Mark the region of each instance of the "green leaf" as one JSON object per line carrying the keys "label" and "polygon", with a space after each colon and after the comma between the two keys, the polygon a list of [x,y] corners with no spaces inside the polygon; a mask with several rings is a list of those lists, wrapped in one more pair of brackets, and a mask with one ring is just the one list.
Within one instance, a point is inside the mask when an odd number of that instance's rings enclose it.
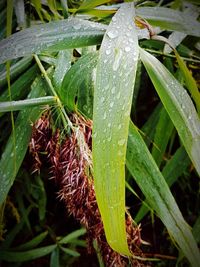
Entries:
{"label": "green leaf", "polygon": [[0,112],[4,112],[20,110],[41,105],[54,104],[56,103],[56,98],[53,96],[47,96],[45,97],[41,97],[29,99],[23,100],[13,101],[1,102],[0,105]]}
{"label": "green leaf", "polygon": [[127,245],[125,225],[125,165],[126,147],[128,135],[129,120],[133,91],[138,59],[138,41],[137,32],[134,25],[134,5],[126,3],[122,6],[112,19],[104,38],[101,46],[99,59],[97,67],[95,91],[94,96],[93,123],[93,153],[94,175],[95,190],[98,204],[103,221],[106,237],[109,244],[116,251],[124,255],[131,255]]}
{"label": "green leaf", "polygon": [[63,105],[66,105],[69,110],[72,111],[76,111],[77,109],[75,101],[75,99],[78,94],[80,87],[84,81],[89,76],[91,76],[93,70],[96,66],[98,57],[98,53],[96,52],[91,52],[81,57],[70,69],[65,76],[59,93],[62,101]]}
{"label": "green leaf", "polygon": [[200,176],[200,120],[198,116],[192,101],[186,91],[178,81],[174,77],[164,66],[162,63],[153,56],[144,50],[140,49],[140,53],[141,59],[153,83],[156,90],[176,129],[186,150],[198,173]]}
{"label": "green leaf", "polygon": [[167,145],[172,134],[172,132],[174,128],[172,123],[165,109],[163,107],[159,115],[159,120],[157,124],[155,129],[156,129],[154,138],[154,142],[152,150],[152,155],[156,163],[157,163],[158,167],[160,167],[160,165],[163,160],[164,155]]}
{"label": "green leaf", "polygon": [[39,245],[46,237],[48,233],[47,231],[44,232],[36,236],[31,240],[14,248],[12,248],[12,250],[17,251],[22,250],[26,250],[31,249]]}
{"label": "green leaf", "polygon": [[[177,149],[177,150],[170,160],[169,160],[165,166],[162,171],[162,175],[163,175],[169,187],[171,187],[184,172],[185,171],[186,171],[190,164],[191,163],[189,158],[183,146]],[[148,209],[146,204],[143,204],[136,215],[136,216],[134,219],[137,223],[141,221],[144,216],[148,213],[149,209]],[[130,150],[135,148],[131,148],[130,146]]]}
{"label": "green leaf", "polygon": [[138,131],[136,127],[131,122],[129,129],[129,135],[127,153],[127,159],[126,164],[128,169],[132,175],[139,186],[141,190],[147,199],[148,203],[152,209],[156,211],[156,213],[165,225],[169,233],[173,238],[184,254],[188,259],[193,267],[198,266],[200,259],[200,254],[197,245],[191,232],[190,228],[185,221],[174,199],[164,178],[160,172],[148,149]]}
{"label": "green leaf", "polygon": [[[35,78],[38,72],[38,69],[36,65],[34,65],[34,66],[30,68],[22,74],[19,77],[11,86],[11,92],[12,100],[17,100],[25,98],[27,95],[30,89],[30,86]],[[9,99],[9,97],[8,88],[6,88],[2,94],[0,96],[0,100],[1,102],[10,100]]]}
{"label": "green leaf", "polygon": [[59,261],[59,250],[57,246],[55,249],[55,250],[52,251],[50,259],[50,267],[59,267],[60,266]]}
{"label": "green leaf", "polygon": [[99,5],[106,4],[104,3],[108,3],[112,0],[84,0],[82,4],[81,5],[78,10],[81,11],[79,10],[87,9],[91,9]]}
{"label": "green leaf", "polygon": [[[13,136],[12,133],[8,140],[0,161],[0,175],[1,179],[0,184],[0,205],[4,201],[10,188],[12,185],[26,153],[27,149],[29,143],[32,130],[31,122],[35,121],[41,113],[43,111],[36,107],[21,111],[15,123],[15,135],[16,145],[13,140]],[[29,98],[39,97],[45,95],[44,90],[47,86],[46,82],[41,78],[36,78],[32,85],[32,89],[28,97]],[[15,148],[14,145],[15,144]]]}
{"label": "green leaf", "polygon": [[87,232],[86,231],[85,229],[79,229],[75,231],[74,231],[61,239],[59,242],[59,244],[65,244],[69,243],[74,239],[78,238],[78,237],[83,235]]}
{"label": "green leaf", "polygon": [[0,256],[0,260],[3,260],[9,262],[21,262],[33,260],[44,256],[49,254],[50,253],[55,249],[57,245],[50,245],[45,247],[37,248],[32,250],[21,252],[2,251],[1,250]]}
{"label": "green leaf", "polygon": [[[27,69],[27,67],[31,64],[32,58],[32,57],[28,56],[30,57],[26,57],[20,60],[16,63],[12,65],[11,64],[10,71],[10,77],[11,81],[13,80],[20,74]],[[0,87],[2,87],[7,84],[7,74],[6,70],[0,73]]]}
{"label": "green leaf", "polygon": [[60,51],[58,54],[55,71],[53,77],[53,81],[52,81],[57,91],[59,91],[61,87],[65,74],[68,72],[71,67],[72,51],[70,50],[63,50],[65,51]]}
{"label": "green leaf", "polygon": [[198,89],[197,84],[191,73],[187,67],[184,61],[180,56],[176,50],[174,51],[179,65],[181,71],[184,77],[185,82],[188,89],[193,99],[194,100],[197,107],[198,113],[200,117],[200,93]]}
{"label": "green leaf", "polygon": [[0,64],[10,59],[21,57],[35,53],[37,54],[41,52],[64,50],[64,49],[80,47],[92,45],[100,44],[104,33],[107,26],[105,25],[76,18],[68,18],[70,19],[57,21],[35,26],[21,31],[16,33],[0,42]]}
{"label": "green leaf", "polygon": [[149,23],[155,26],[158,26],[165,29],[178,31],[191,35],[195,36],[200,37],[200,23],[191,16],[180,11],[169,8],[163,7],[140,7],[136,9],[136,14],[141,17],[146,19]]}
{"label": "green leaf", "polygon": [[61,250],[65,252],[65,253],[70,255],[74,257],[78,257],[81,255],[79,253],[71,249],[67,248],[65,248],[61,246],[61,248],[60,246]]}

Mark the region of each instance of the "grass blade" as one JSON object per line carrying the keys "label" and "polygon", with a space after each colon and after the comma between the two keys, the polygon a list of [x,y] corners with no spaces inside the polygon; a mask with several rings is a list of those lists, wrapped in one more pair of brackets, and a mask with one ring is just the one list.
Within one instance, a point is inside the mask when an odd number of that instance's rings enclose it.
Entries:
{"label": "grass blade", "polygon": [[[12,185],[26,153],[32,130],[31,122],[35,121],[40,114],[41,110],[37,108],[30,108],[30,110],[24,110],[20,112],[16,121],[15,126],[15,135],[16,145],[15,149],[16,153],[16,157],[14,157],[13,136],[12,134],[9,138],[4,151],[0,160],[0,175],[1,179],[0,186],[0,205],[4,201],[10,188]],[[42,78],[37,78],[34,82],[32,86],[32,90],[28,97],[31,98],[43,96],[45,95],[44,90],[47,86],[45,82]]]}
{"label": "grass blade", "polygon": [[29,99],[23,100],[13,101],[9,101],[0,103],[0,112],[5,112],[12,111],[21,110],[32,107],[41,105],[54,104],[56,103],[56,98],[53,96],[47,96],[45,97],[41,97]]}
{"label": "grass blade", "polygon": [[178,81],[174,77],[164,66],[164,65],[152,55],[145,51],[140,48],[140,55],[143,63],[154,85],[156,90],[176,129],[186,150],[198,173],[200,176],[200,120],[198,116],[192,101],[186,91]]}
{"label": "grass blade", "polygon": [[17,251],[21,250],[25,250],[32,249],[40,244],[46,237],[48,233],[48,231],[44,231],[46,232],[43,232],[40,234],[36,236],[31,240],[14,248],[12,248],[12,250]]}
{"label": "grass blade", "polygon": [[3,260],[9,262],[21,262],[33,260],[49,254],[50,253],[55,249],[57,245],[50,245],[45,247],[37,248],[32,250],[21,252],[2,251],[1,252],[0,256],[0,260]]}
{"label": "grass blade", "polygon": [[71,242],[72,240],[77,238],[85,234],[86,232],[86,230],[84,229],[78,229],[64,237],[59,241],[59,244],[66,244]]}
{"label": "grass blade", "polygon": [[198,266],[200,259],[200,254],[196,243],[189,227],[185,221],[174,199],[164,178],[160,172],[148,149],[145,144],[136,127],[131,123],[129,129],[129,135],[127,153],[127,159],[126,163],[127,167],[139,186],[145,196],[146,196],[148,204],[153,209],[154,209],[159,217],[165,225],[169,233],[173,238],[176,242],[184,254],[188,259],[193,267]]}
{"label": "grass blade", "polygon": [[70,18],[70,19],[47,23],[42,25],[38,25],[21,31],[16,33],[0,42],[0,64],[10,59],[21,57],[35,53],[37,54],[43,51],[47,52],[48,51],[52,52],[53,51],[64,50],[64,49],[80,47],[92,45],[100,44],[104,33],[107,26],[105,25],[76,18]]}
{"label": "grass blade", "polygon": [[125,165],[126,147],[128,135],[129,118],[132,100],[133,90],[136,73],[138,58],[138,39],[136,30],[133,23],[134,17],[134,5],[133,4],[124,4],[115,15],[112,20],[105,35],[101,46],[99,59],[97,67],[96,82],[94,96],[93,123],[93,154],[95,190],[98,204],[104,225],[105,232],[108,243],[113,249],[122,254],[126,255],[130,255],[127,244],[125,225]]}
{"label": "grass blade", "polygon": [[163,7],[140,7],[136,9],[136,14],[141,17],[146,19],[151,25],[158,26],[165,29],[178,31],[188,34],[186,35],[191,35],[195,36],[200,37],[200,23],[191,16],[180,11],[169,8]]}

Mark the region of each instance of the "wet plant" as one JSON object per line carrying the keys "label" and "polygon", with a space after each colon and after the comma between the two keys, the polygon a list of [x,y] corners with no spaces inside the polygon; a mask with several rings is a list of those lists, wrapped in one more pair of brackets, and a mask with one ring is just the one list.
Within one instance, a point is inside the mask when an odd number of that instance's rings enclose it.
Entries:
{"label": "wet plant", "polygon": [[44,266],[76,266],[81,264],[85,253],[91,256],[84,260],[87,267],[92,263],[102,266],[181,266],[190,265],[196,267],[200,261],[199,248],[199,198],[200,150],[200,124],[199,113],[200,109],[199,76],[199,5],[197,1],[159,1],[135,1],[67,1],[10,1],[1,2],[0,63],[0,116],[1,122],[0,147],[0,201],[1,207],[0,228],[1,246],[0,261],[7,266],[18,264],[24,266],[31,263]]}

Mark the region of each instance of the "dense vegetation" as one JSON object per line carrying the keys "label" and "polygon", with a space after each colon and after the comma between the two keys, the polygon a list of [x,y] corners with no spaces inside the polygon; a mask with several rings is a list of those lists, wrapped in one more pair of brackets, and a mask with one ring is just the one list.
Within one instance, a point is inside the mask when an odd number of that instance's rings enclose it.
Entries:
{"label": "dense vegetation", "polygon": [[198,267],[200,260],[199,246],[200,238],[200,118],[199,66],[200,60],[200,44],[199,1],[134,1],[84,0],[38,1],[8,0],[0,2],[0,202],[0,265],[5,266],[188,266]]}

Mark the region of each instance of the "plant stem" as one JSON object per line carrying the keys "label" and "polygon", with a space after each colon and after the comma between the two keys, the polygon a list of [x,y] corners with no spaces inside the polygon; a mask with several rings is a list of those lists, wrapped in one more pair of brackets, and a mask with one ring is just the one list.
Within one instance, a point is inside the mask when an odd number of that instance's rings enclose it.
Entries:
{"label": "plant stem", "polygon": [[[68,129],[66,128],[69,126],[72,130],[73,128],[73,126],[60,100],[60,99],[57,94],[52,84],[51,80],[48,76],[48,75],[41,62],[38,56],[36,55],[34,55],[34,57],[37,63],[39,68],[40,68],[41,72],[43,75],[52,93],[56,98],[57,103],[59,108],[61,112],[62,122],[63,120],[64,128]],[[67,124],[66,122],[67,120]]]}

